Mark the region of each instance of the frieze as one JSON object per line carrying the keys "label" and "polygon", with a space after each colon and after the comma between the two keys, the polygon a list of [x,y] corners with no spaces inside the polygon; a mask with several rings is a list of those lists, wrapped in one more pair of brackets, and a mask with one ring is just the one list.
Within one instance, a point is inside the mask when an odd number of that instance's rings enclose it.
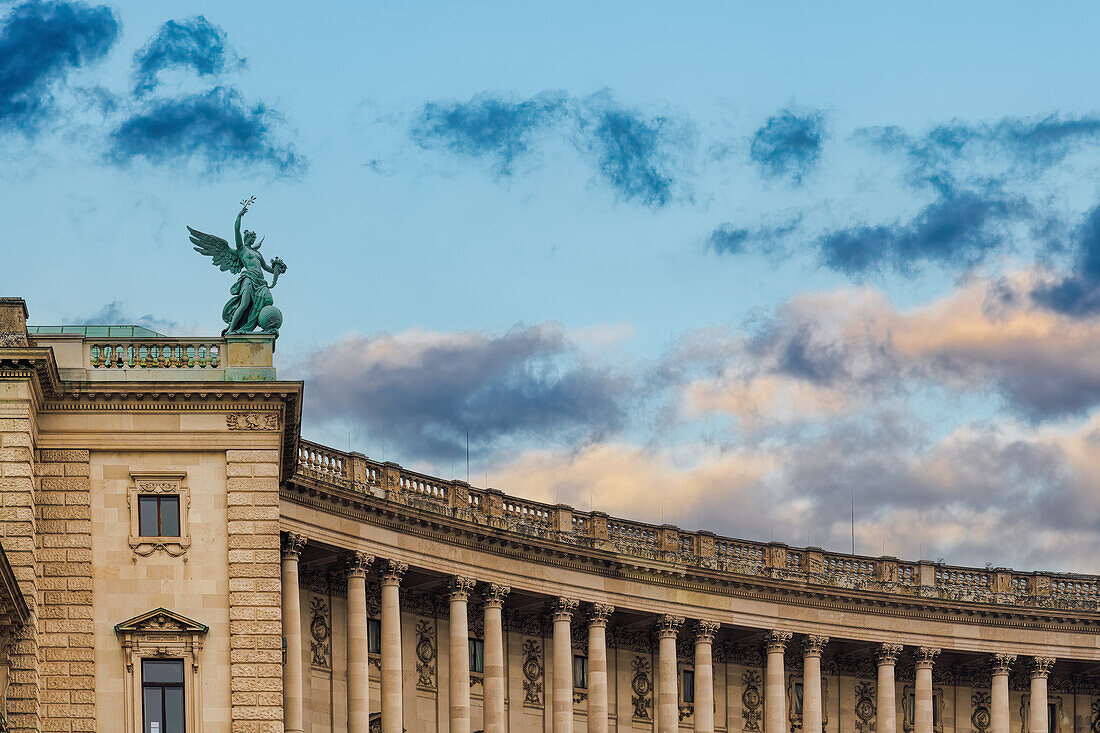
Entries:
{"label": "frieze", "polygon": [[312,617],[310,625],[312,662],[314,666],[325,668],[331,668],[330,644],[331,632],[330,606],[321,598],[315,597],[310,600],[310,609]]}
{"label": "frieze", "polygon": [[523,686],[525,695],[524,704],[532,706],[543,706],[543,685],[544,665],[542,659],[542,646],[533,639],[527,639],[522,646],[522,652],[524,660],[522,670],[524,675]]}
{"label": "frieze", "polygon": [[742,705],[743,731],[747,733],[758,733],[761,729],[763,713],[763,700],[760,689],[762,681],[762,677],[759,671],[751,669],[742,674]]}
{"label": "frieze", "polygon": [[991,694],[981,691],[973,694],[971,698],[972,713],[970,718],[973,729],[973,733],[987,733],[991,724],[991,714],[990,710],[991,700]]}
{"label": "frieze", "polygon": [[271,412],[233,412],[226,415],[227,428],[232,431],[278,431],[280,427],[279,414]]}
{"label": "frieze", "polygon": [[868,682],[859,682],[855,688],[856,702],[854,708],[856,719],[856,727],[857,733],[874,733],[876,729],[876,715],[877,711],[876,700],[876,687]]}
{"label": "frieze", "polygon": [[635,656],[631,663],[633,675],[631,685],[633,713],[634,719],[645,721],[651,720],[652,700],[652,693],[653,689],[650,660],[642,656]]}
{"label": "frieze", "polygon": [[655,640],[652,634],[639,631],[616,625],[610,628],[607,635],[609,647],[646,654],[653,654],[656,650]]}
{"label": "frieze", "polygon": [[747,667],[762,667],[765,661],[763,652],[759,645],[753,644],[743,644],[728,642],[721,645],[722,652],[725,662]]}
{"label": "frieze", "polygon": [[417,624],[416,629],[417,641],[415,649],[417,660],[416,668],[418,676],[417,684],[420,689],[435,690],[437,686],[437,650],[435,638],[435,626],[433,621],[421,620]]}
{"label": "frieze", "polygon": [[538,615],[505,608],[503,616],[504,631],[512,632],[534,637],[544,637],[548,635],[543,625],[543,621]]}

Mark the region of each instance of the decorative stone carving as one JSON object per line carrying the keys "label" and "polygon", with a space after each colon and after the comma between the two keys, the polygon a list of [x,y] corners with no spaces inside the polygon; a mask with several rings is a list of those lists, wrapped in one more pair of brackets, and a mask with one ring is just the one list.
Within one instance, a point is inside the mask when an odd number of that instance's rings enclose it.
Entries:
{"label": "decorative stone carving", "polygon": [[522,652],[524,660],[522,669],[524,674],[523,687],[525,695],[524,705],[543,706],[543,685],[544,665],[542,659],[542,646],[533,639],[527,639],[522,646]]}
{"label": "decorative stone carving", "polygon": [[631,687],[632,695],[631,700],[633,707],[633,717],[638,720],[651,720],[652,699],[653,688],[651,674],[651,663],[647,658],[640,656],[635,656],[631,664],[633,672]]}
{"label": "decorative stone carving", "polygon": [[983,691],[978,691],[973,694],[971,698],[972,709],[971,720],[974,733],[985,733],[989,730],[991,723],[991,714],[990,710],[991,700],[990,694]]}
{"label": "decorative stone carving", "polygon": [[645,654],[652,654],[655,650],[653,634],[625,628],[620,626],[615,626],[610,629],[608,636],[608,646],[619,649]]}
{"label": "decorative stone carving", "polygon": [[[171,557],[184,557],[183,562],[187,562],[186,554],[191,546],[189,527],[190,494],[188,486],[183,482],[187,475],[183,472],[130,472],[132,481],[127,491],[130,519],[129,545],[133,552],[132,562],[137,562],[137,557],[147,557],[156,552],[163,552]],[[140,531],[139,508],[139,496],[152,494],[177,496],[179,504],[179,533],[174,536],[142,536]]]}
{"label": "decorative stone carving", "polygon": [[282,534],[281,550],[283,559],[297,559],[307,543],[306,537],[299,534],[286,532]]}
{"label": "decorative stone carving", "polygon": [[437,686],[436,668],[437,650],[435,639],[435,629],[433,621],[421,620],[417,622],[416,631],[417,642],[415,649],[417,660],[416,668],[418,676],[417,684],[419,688],[427,690],[435,690]]}
{"label": "decorative stone carving", "polygon": [[791,632],[776,630],[772,630],[765,636],[765,647],[768,652],[784,652],[786,647],[793,635]]}
{"label": "decorative stone carving", "polygon": [[876,649],[875,654],[876,661],[878,665],[892,665],[896,664],[898,657],[903,649],[902,645],[883,643]]}
{"label": "decorative stone carving", "polygon": [[743,644],[725,643],[722,648],[726,662],[748,667],[763,667],[765,659],[758,644]]}
{"label": "decorative stone carving", "polygon": [[399,584],[403,576],[408,569],[408,564],[394,560],[384,560],[379,572],[381,580],[385,584]]}
{"label": "decorative stone carving", "polygon": [[1032,678],[1040,677],[1044,678],[1048,676],[1055,662],[1055,658],[1043,657],[1034,657],[1030,666],[1030,674]]}
{"label": "decorative stone carving", "polygon": [[590,626],[601,626],[606,627],[609,621],[610,616],[615,610],[613,606],[606,604],[594,603],[589,611],[588,618],[588,622]]}
{"label": "decorative stone carving", "polygon": [[696,622],[695,627],[695,639],[702,642],[713,643],[714,638],[720,627],[718,622],[702,620]]}
{"label": "decorative stone carving", "polygon": [[855,688],[856,703],[854,709],[856,717],[856,727],[857,733],[873,733],[876,729],[876,715],[877,711],[876,698],[876,687],[868,682],[864,681],[857,684]]}
{"label": "decorative stone carving", "polygon": [[1090,727],[1091,733],[1100,733],[1100,699],[1093,699],[1091,703],[1091,712]]}
{"label": "decorative stone carving", "polygon": [[491,607],[503,607],[504,600],[511,590],[510,587],[498,584],[492,583],[487,585],[483,592],[483,596],[485,605]]}
{"label": "decorative stone carving", "polygon": [[760,689],[763,678],[758,670],[747,670],[742,677],[742,705],[743,731],[750,732],[760,732],[763,713],[763,700]]}
{"label": "decorative stone carving", "polygon": [[323,599],[314,597],[309,604],[312,617],[310,625],[311,641],[312,664],[319,667],[331,668],[330,645],[331,630],[330,611],[328,605]]}
{"label": "decorative stone carving", "polygon": [[803,640],[803,655],[820,657],[826,644],[828,643],[830,637],[815,635],[807,635]]}
{"label": "decorative stone carving", "polygon": [[996,653],[991,656],[991,670],[993,673],[1008,674],[1011,672],[1012,666],[1015,662],[1017,657],[1013,654]]}
{"label": "decorative stone carving", "polygon": [[364,552],[358,551],[349,552],[346,558],[346,568],[348,572],[366,573],[374,561],[373,557]]}
{"label": "decorative stone carving", "polygon": [[579,605],[578,601],[574,599],[563,597],[558,597],[551,602],[550,607],[550,612],[554,620],[571,620],[573,614],[577,609]]}
{"label": "decorative stone carving", "polygon": [[468,600],[469,596],[475,585],[475,580],[461,576],[452,576],[447,582],[446,586],[450,600]]}
{"label": "decorative stone carving", "polygon": [[245,412],[241,413],[227,413],[226,418],[227,428],[232,431],[243,431],[247,430],[258,431],[278,431],[280,427],[279,414],[270,412]]}
{"label": "decorative stone carving", "polygon": [[665,614],[658,617],[656,623],[658,638],[674,638],[684,623],[685,619],[681,617]]}
{"label": "decorative stone carving", "polygon": [[915,667],[918,669],[930,669],[934,666],[935,658],[940,654],[940,649],[929,647],[919,647],[915,653]]}

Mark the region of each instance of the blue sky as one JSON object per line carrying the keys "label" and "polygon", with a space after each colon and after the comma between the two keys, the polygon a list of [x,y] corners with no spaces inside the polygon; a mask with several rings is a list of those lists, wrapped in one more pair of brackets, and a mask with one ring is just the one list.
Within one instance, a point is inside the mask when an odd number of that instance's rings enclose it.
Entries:
{"label": "blue sky", "polygon": [[857,550],[964,562],[1097,571],[1087,548],[1098,539],[1100,464],[1088,448],[1100,435],[1100,213],[1100,119],[1095,98],[1095,5],[811,3],[378,4],[8,2],[0,4],[0,202],[7,237],[0,290],[27,298],[34,323],[135,322],[175,334],[215,334],[231,280],[191,251],[185,225],[228,238],[240,199],[259,197],[246,221],[289,266],[273,295],[286,316],[278,352],[281,375],[308,380],[304,435],[445,475],[465,476],[465,432],[471,431],[472,481],[526,496],[754,537],[846,549],[850,503],[857,502]]}

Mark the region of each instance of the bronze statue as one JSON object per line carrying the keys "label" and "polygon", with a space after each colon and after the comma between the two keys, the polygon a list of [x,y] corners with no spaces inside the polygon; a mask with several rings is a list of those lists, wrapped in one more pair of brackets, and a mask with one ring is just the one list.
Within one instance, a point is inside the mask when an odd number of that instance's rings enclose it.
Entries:
{"label": "bronze statue", "polygon": [[[248,334],[259,328],[261,332],[277,335],[282,322],[282,313],[273,303],[271,291],[276,285],[279,275],[286,272],[286,266],[279,257],[273,257],[270,266],[259,252],[263,239],[256,243],[256,233],[249,230],[241,231],[241,220],[257,198],[253,196],[241,202],[242,207],[234,224],[236,246],[235,250],[222,238],[187,227],[195,250],[209,257],[220,270],[242,273],[231,289],[232,296],[223,308],[222,317],[227,326],[221,334]],[[269,286],[265,280],[264,271],[272,273],[273,279]]]}

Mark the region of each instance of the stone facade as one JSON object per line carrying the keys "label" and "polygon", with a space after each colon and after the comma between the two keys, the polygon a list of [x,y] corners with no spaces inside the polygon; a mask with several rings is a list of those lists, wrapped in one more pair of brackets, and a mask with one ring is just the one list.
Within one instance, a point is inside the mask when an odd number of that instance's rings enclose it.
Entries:
{"label": "stone facade", "polygon": [[[302,384],[275,379],[271,338],[129,340],[26,333],[23,301],[0,298],[0,686],[0,730],[142,732],[143,662],[170,659],[182,663],[187,733],[475,733],[681,731],[736,733],[1097,733],[1100,729],[1100,578],[960,567],[725,538],[533,502],[301,441],[298,420]],[[141,497],[178,500],[179,530],[162,537],[140,530]]]}

